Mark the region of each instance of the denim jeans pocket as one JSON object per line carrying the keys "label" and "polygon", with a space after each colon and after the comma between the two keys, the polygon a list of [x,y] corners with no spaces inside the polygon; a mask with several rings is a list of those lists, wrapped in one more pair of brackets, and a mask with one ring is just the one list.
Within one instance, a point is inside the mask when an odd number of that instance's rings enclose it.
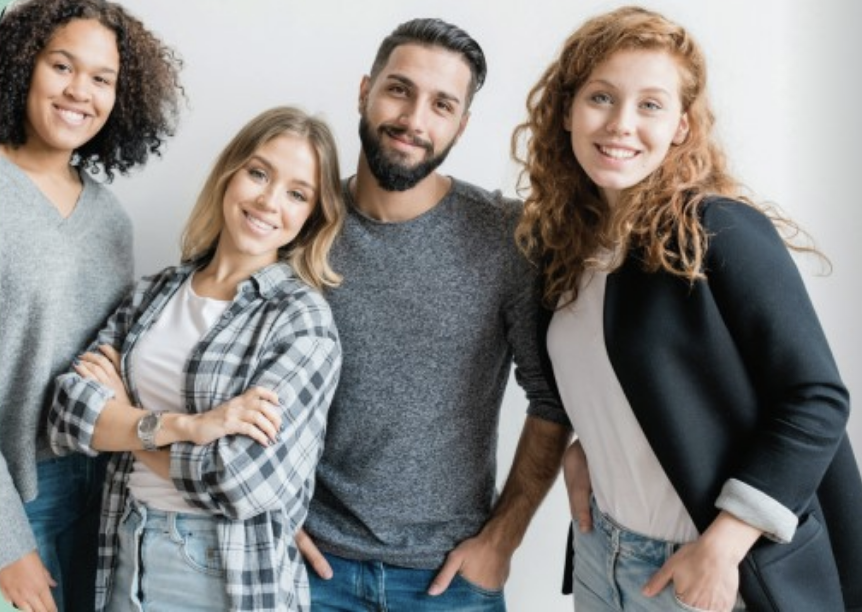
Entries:
{"label": "denim jeans pocket", "polygon": [[221,577],[225,575],[217,536],[215,530],[207,530],[181,529],[180,533],[181,541],[180,545],[182,556],[188,565],[197,572],[211,576]]}
{"label": "denim jeans pocket", "polygon": [[455,579],[463,584],[467,589],[485,597],[490,597],[494,598],[503,596],[503,588],[495,589],[489,589],[481,586],[467,579],[460,573],[455,575]]}

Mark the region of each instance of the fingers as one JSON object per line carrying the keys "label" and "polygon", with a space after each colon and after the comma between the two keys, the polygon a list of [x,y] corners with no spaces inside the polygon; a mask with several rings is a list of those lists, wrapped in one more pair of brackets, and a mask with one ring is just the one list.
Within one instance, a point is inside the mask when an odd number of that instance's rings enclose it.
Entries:
{"label": "fingers", "polygon": [[446,591],[454,578],[457,574],[461,566],[461,558],[451,553],[447,557],[445,562],[435,577],[427,591],[429,595],[434,596],[440,595]]}
{"label": "fingers", "polygon": [[642,589],[642,593],[647,597],[653,597],[662,591],[670,582],[673,576],[672,561],[672,557],[649,580]]}
{"label": "fingers", "polygon": [[295,539],[297,546],[306,562],[310,565],[319,577],[325,580],[331,579],[333,574],[331,567],[326,559],[305,531],[301,528],[297,534]]}
{"label": "fingers", "polygon": [[121,368],[120,359],[120,354],[113,346],[106,344],[98,346],[100,351],[111,363],[115,370],[115,371],[120,372]]}

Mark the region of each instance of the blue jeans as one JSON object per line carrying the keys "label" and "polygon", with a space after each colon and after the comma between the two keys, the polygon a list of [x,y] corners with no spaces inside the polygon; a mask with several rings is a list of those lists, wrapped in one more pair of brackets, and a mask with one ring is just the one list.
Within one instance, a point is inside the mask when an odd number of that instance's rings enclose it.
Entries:
{"label": "blue jeans", "polygon": [[225,572],[220,555],[215,520],[210,516],[154,510],[130,500],[121,520],[118,531],[119,544],[118,557],[115,561],[107,608],[108,612],[146,612],[152,610],[162,612],[209,612],[231,609],[226,590]]}
{"label": "blue jeans", "polygon": [[98,546],[101,495],[108,455],[103,455],[93,459],[79,453],[40,461],[37,465],[38,497],[23,506],[36,539],[39,556],[58,586],[52,589],[52,595],[60,611],[71,612],[91,612],[94,608],[94,593]]}
{"label": "blue jeans", "polygon": [[313,569],[308,566],[313,612],[341,611],[348,612],[506,612],[503,590],[488,590],[473,584],[458,575],[453,580],[449,588],[441,595],[429,596],[427,590],[438,571],[403,568],[376,561],[355,561],[325,553],[326,558],[333,570],[333,577],[329,580],[320,579]]}
{"label": "blue jeans", "polygon": [[[593,529],[584,535],[574,524],[574,555],[573,589],[576,610],[588,612],[618,611],[663,612],[676,610],[697,611],[676,598],[672,583],[654,597],[648,598],[641,594],[642,587],[682,545],[647,537],[627,530],[599,511],[593,499],[591,506]],[[738,598],[735,610],[745,610],[742,601]]]}

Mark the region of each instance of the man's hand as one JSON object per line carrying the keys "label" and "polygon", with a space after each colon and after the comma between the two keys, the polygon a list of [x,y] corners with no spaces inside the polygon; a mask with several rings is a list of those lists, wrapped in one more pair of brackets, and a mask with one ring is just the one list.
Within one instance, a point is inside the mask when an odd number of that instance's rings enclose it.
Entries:
{"label": "man's hand", "polygon": [[51,594],[51,588],[57,585],[43,564],[37,552],[34,550],[4,568],[0,569],[0,591],[5,599],[19,609],[31,612],[57,612],[57,607]]}
{"label": "man's hand", "polygon": [[462,542],[448,554],[443,566],[434,579],[428,590],[428,594],[434,596],[439,595],[447,590],[455,576],[459,573],[468,581],[485,589],[494,591],[502,589],[509,575],[511,558],[513,551],[502,549],[493,543],[485,528],[478,536]]}
{"label": "man's hand", "polygon": [[575,440],[568,448],[564,454],[562,463],[564,479],[567,491],[572,518],[576,521],[580,532],[585,533],[592,529],[592,522],[590,509],[591,483],[587,461],[580,440]]}
{"label": "man's hand", "polygon": [[323,555],[305,531],[301,528],[297,533],[295,540],[298,548],[306,562],[310,565],[319,577],[325,580],[332,579],[333,571]]}

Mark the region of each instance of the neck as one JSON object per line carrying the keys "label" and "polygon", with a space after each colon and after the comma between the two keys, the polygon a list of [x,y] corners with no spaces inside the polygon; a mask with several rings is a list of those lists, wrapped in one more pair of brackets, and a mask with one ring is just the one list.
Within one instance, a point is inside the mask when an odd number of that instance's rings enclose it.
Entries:
{"label": "neck", "polygon": [[376,220],[386,222],[404,222],[417,217],[434,207],[448,192],[451,186],[451,179],[435,172],[424,178],[412,188],[402,192],[388,191],[381,188],[368,166],[364,154],[360,154],[356,177],[349,185],[356,207],[365,215]]}
{"label": "neck", "polygon": [[269,264],[273,263],[277,259],[245,258],[235,258],[224,256],[220,248],[217,248],[212,260],[194,275],[193,282],[193,288],[199,296],[222,300],[232,300],[236,294],[238,285]]}
{"label": "neck", "polygon": [[78,183],[80,179],[75,169],[70,165],[71,153],[67,152],[35,148],[26,144],[16,148],[4,144],[0,146],[0,153],[30,176],[40,176],[57,180],[69,180]]}

